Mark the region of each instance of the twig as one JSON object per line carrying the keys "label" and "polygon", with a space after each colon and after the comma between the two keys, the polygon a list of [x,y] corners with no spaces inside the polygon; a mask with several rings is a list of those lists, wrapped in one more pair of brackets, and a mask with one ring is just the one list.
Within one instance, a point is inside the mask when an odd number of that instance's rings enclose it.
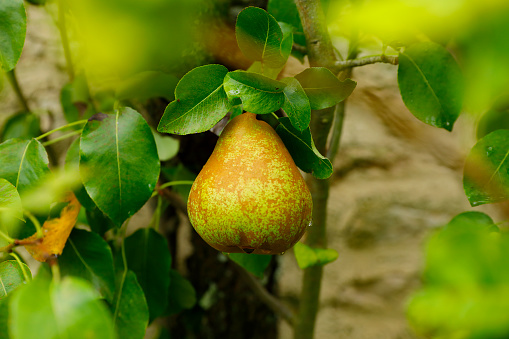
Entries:
{"label": "twig", "polygon": [[292,50],[296,51],[303,54],[307,54],[308,53],[308,49],[304,46],[294,43],[292,47]]}
{"label": "twig", "polygon": [[260,281],[247,271],[239,265],[235,264],[235,268],[236,267],[242,279],[248,284],[251,289],[260,299],[263,302],[275,313],[280,315],[289,325],[293,326],[294,322],[295,316],[291,310],[279,300],[267,291]]}
{"label": "twig", "polygon": [[388,63],[394,65],[398,65],[399,60],[397,56],[379,55],[375,55],[377,56],[372,56],[349,60],[340,61],[336,61],[334,65],[335,65],[335,71],[339,72],[340,71],[350,68],[362,66],[370,64],[379,63]]}
{"label": "twig", "polygon": [[22,92],[21,88],[17,79],[14,68],[12,70],[6,73],[7,77],[13,88],[18,99],[24,110],[24,111],[29,112],[30,110],[26,99]]}

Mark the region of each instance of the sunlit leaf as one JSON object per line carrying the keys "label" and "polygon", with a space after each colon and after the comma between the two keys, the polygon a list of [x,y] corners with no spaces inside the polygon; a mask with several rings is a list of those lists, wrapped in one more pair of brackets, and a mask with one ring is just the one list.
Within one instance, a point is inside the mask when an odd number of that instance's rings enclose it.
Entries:
{"label": "sunlit leaf", "polygon": [[246,71],[248,72],[260,74],[272,79],[276,79],[284,67],[285,66],[283,66],[276,68],[271,68],[265,65],[258,61],[255,61]]}
{"label": "sunlit leaf", "polygon": [[81,278],[90,282],[101,294],[108,301],[112,301],[115,288],[115,278],[112,253],[110,247],[102,237],[95,233],[78,229],[74,229],[69,237],[61,255],[58,260],[61,272],[63,276],[69,275]]}
{"label": "sunlit leaf", "polygon": [[503,231],[499,232],[489,216],[478,212],[467,212],[457,216],[444,228],[432,236],[426,247],[426,260],[422,282],[422,286],[410,299],[407,314],[413,328],[423,337],[446,338],[464,338],[468,339],[487,338],[505,338],[509,332],[509,268],[507,264],[509,253],[509,234]]}
{"label": "sunlit leaf", "polygon": [[23,210],[20,197],[15,187],[9,182],[5,179],[0,179],[0,214],[3,215],[11,216],[20,220],[24,221],[23,214]]}
{"label": "sunlit leaf", "polygon": [[26,32],[26,15],[24,5],[22,0],[2,0],[0,3],[0,66],[5,71],[10,71],[15,67],[20,57],[23,48]]}
{"label": "sunlit leaf", "polygon": [[281,44],[283,40],[283,34],[279,25],[273,17],[263,9],[255,7],[249,7],[238,13],[236,25],[236,36],[239,47],[245,56],[255,61],[260,61],[270,67],[275,68],[282,66],[287,61],[281,53]]}
{"label": "sunlit leaf", "polygon": [[150,313],[151,320],[164,313],[168,300],[168,292],[170,281],[171,257],[166,239],[152,228],[145,228],[137,231],[133,234],[125,239],[125,250],[128,268],[133,271],[136,275],[138,282],[142,288],[145,295]]}
{"label": "sunlit leaf", "polygon": [[262,278],[264,274],[265,270],[268,266],[273,256],[267,255],[248,254],[242,253],[231,253],[226,255],[233,261],[257,277]]}
{"label": "sunlit leaf", "polygon": [[468,199],[472,206],[503,201],[509,199],[509,130],[496,130],[478,141],[472,149],[467,157],[464,169],[463,185]]}
{"label": "sunlit leaf", "polygon": [[197,300],[196,296],[196,292],[194,288],[189,281],[180,275],[177,271],[172,269],[170,272],[170,284],[168,296],[169,296],[168,305],[165,314],[168,315],[176,314],[185,309],[191,309],[195,305]]}
{"label": "sunlit leaf", "polygon": [[24,284],[29,282],[25,280],[25,274],[27,274],[29,280],[31,277],[31,272],[27,265],[22,262],[23,268],[19,266],[21,265],[15,260],[7,260],[0,263],[0,300],[6,297],[17,288]]}
{"label": "sunlit leaf", "polygon": [[81,206],[73,193],[69,193],[63,202],[68,202],[67,206],[62,209],[59,218],[52,219],[45,221],[42,228],[43,238],[37,242],[38,234],[36,233],[29,238],[23,239],[26,241],[33,241],[35,244],[25,245],[26,250],[31,254],[33,258],[39,261],[44,262],[53,255],[60,255],[73,228],[76,223],[79,211]]}
{"label": "sunlit leaf", "polygon": [[129,339],[140,339],[144,338],[149,319],[149,312],[143,291],[136,278],[135,274],[131,270],[124,272],[118,272],[116,280],[116,292],[114,300],[112,304],[113,319],[118,337]]}
{"label": "sunlit leaf", "polygon": [[11,139],[0,144],[0,162],[3,166],[0,166],[0,178],[6,179],[15,186],[20,194],[27,189],[39,183],[49,171],[48,164],[49,163],[47,154],[40,142],[34,139],[29,140]]}
{"label": "sunlit leaf", "polygon": [[305,172],[314,174],[312,175],[319,179],[325,179],[331,176],[333,171],[332,163],[326,158],[321,155],[315,146],[309,128],[305,129],[304,131],[300,131],[293,127],[289,118],[284,117],[279,119],[280,123],[276,129],[276,131],[281,138],[296,164],[299,168]]}
{"label": "sunlit leaf", "polygon": [[53,283],[47,278],[37,276],[31,283],[14,292],[9,303],[9,332],[12,338],[32,338],[45,339],[62,338],[85,339],[89,338],[106,339],[112,339],[116,338],[111,317],[103,301],[99,299],[99,294],[85,281],[72,277],[65,277],[61,282]]}
{"label": "sunlit leaf", "polygon": [[55,171],[51,172],[46,176],[40,182],[24,192],[21,196],[24,209],[28,210],[36,214],[41,215],[48,213],[54,203],[65,198],[69,192],[74,190],[82,184],[79,176],[69,172],[58,167]]}
{"label": "sunlit leaf", "polygon": [[287,86],[284,88],[285,102],[282,108],[288,116],[293,126],[297,129],[302,131],[308,127],[311,119],[311,109],[309,100],[299,81],[294,78],[285,78],[281,80]]}
{"label": "sunlit leaf", "polygon": [[410,46],[399,56],[398,83],[402,98],[407,108],[420,120],[430,125],[451,131],[454,123],[461,112],[463,100],[464,83],[460,68],[451,54],[441,45],[431,42],[421,42]]}
{"label": "sunlit leaf", "polygon": [[302,243],[298,242],[294,247],[294,253],[298,264],[301,269],[313,266],[322,266],[331,262],[335,261],[338,257],[338,253],[335,249],[331,249],[313,248]]}
{"label": "sunlit leaf", "polygon": [[345,79],[344,81],[340,81],[333,73],[326,68],[322,67],[311,67],[296,75],[295,77],[300,83],[309,99],[311,109],[316,110],[324,109],[333,106],[347,98],[353,91],[356,86],[356,82],[350,79]]}
{"label": "sunlit leaf", "polygon": [[[86,190],[99,209],[103,211],[117,226],[121,226],[124,221],[136,213],[146,202],[150,198],[159,176],[160,164],[153,135],[147,123],[140,114],[129,108],[123,108],[112,114],[96,114],[89,120],[82,133],[80,145],[80,174]],[[86,174],[82,172],[82,167],[86,169]]]}
{"label": "sunlit leaf", "polygon": [[227,68],[221,65],[213,64],[195,68],[186,74],[179,82],[175,90],[175,96],[176,100],[170,103],[166,108],[164,114],[159,123],[158,131],[162,132],[182,135],[207,131],[211,128],[228,113],[231,106],[226,96],[223,86],[223,80],[228,72]]}
{"label": "sunlit leaf", "polygon": [[285,98],[283,92],[285,85],[284,83],[271,79],[260,74],[241,71],[235,71],[227,74],[224,80],[224,88],[229,99],[239,98],[242,100],[243,110],[258,114],[264,114],[273,112],[280,108],[284,103]]}

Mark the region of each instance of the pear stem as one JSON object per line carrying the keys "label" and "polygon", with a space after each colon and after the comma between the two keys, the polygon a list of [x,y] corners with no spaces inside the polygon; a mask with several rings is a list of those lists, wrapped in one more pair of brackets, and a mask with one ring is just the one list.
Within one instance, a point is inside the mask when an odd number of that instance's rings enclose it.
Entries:
{"label": "pear stem", "polygon": [[[308,51],[308,58],[312,67],[326,67],[334,73],[338,73],[336,64],[337,59],[328,31],[324,14],[320,0],[295,0],[303,27]],[[323,272],[323,266],[314,266],[305,269],[304,273],[299,306],[299,311],[294,328],[294,339],[312,339],[314,332],[319,306],[321,285]],[[326,230],[327,204],[329,195],[330,181],[317,179],[309,176],[307,181],[313,198],[313,226],[308,228],[307,232],[306,243],[309,247],[325,248],[327,244]],[[334,119],[335,106],[326,109],[313,111],[310,126],[316,148],[323,154],[327,154],[327,142]],[[339,144],[339,136],[337,139]]]}

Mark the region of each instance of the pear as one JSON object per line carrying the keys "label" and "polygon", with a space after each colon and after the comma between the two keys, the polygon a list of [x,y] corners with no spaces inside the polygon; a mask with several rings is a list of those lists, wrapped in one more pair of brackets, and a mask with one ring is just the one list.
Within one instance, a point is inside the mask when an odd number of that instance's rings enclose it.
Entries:
{"label": "pear", "polygon": [[310,192],[302,176],[281,139],[270,125],[256,119],[256,114],[244,113],[231,120],[221,134],[212,154],[192,185],[188,202],[188,212],[191,223],[199,235],[211,246],[219,251],[231,253],[280,254],[290,248],[300,239],[311,222],[312,212],[312,200]]}

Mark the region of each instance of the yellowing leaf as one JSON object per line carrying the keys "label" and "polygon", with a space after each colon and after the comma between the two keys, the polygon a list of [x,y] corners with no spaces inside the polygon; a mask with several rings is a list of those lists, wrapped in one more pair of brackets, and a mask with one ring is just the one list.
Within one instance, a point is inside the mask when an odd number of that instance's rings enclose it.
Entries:
{"label": "yellowing leaf", "polygon": [[[43,233],[43,237],[40,242],[24,246],[31,255],[33,258],[39,261],[44,262],[53,255],[60,255],[62,252],[66,242],[76,222],[81,206],[73,193],[69,192],[63,200],[63,202],[67,202],[70,204],[63,208],[60,214],[60,217],[49,220],[45,222],[42,228]],[[23,242],[32,240],[35,242],[37,239],[37,233],[23,240]]]}

